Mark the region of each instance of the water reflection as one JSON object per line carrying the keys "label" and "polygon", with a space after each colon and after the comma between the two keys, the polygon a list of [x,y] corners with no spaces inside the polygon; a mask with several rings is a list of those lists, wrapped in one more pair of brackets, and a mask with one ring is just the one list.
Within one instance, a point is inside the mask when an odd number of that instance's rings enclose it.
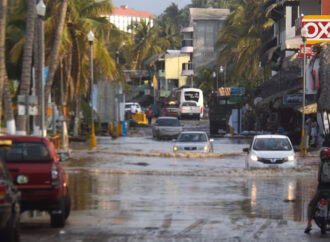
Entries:
{"label": "water reflection", "polygon": [[252,177],[229,178],[231,177],[181,176],[133,175],[99,173],[84,171],[69,171],[69,187],[71,192],[72,210],[88,210],[95,209],[111,211],[115,213],[114,217],[123,220],[123,216],[118,215],[126,214],[125,219],[133,217],[140,218],[146,216],[157,217],[158,213],[170,212],[187,216],[213,217],[223,214],[238,218],[245,216],[249,217],[279,219],[295,221],[302,221],[306,220],[307,205],[312,197],[317,184],[315,176],[305,177]]}
{"label": "water reflection", "polygon": [[249,212],[251,216],[266,218],[300,221],[306,220],[306,215],[307,207],[316,187],[316,178],[312,176],[311,177],[297,178],[276,178],[252,179],[247,182],[247,186],[250,198],[250,210]]}

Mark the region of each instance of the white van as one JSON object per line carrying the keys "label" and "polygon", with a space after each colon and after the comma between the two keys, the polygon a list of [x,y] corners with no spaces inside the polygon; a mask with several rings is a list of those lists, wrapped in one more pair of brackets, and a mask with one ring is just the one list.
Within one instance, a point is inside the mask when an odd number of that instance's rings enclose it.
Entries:
{"label": "white van", "polygon": [[175,91],[176,100],[180,103],[180,105],[184,102],[191,101],[196,101],[200,111],[200,117],[201,119],[204,115],[204,105],[203,92],[201,89],[195,88],[182,88]]}

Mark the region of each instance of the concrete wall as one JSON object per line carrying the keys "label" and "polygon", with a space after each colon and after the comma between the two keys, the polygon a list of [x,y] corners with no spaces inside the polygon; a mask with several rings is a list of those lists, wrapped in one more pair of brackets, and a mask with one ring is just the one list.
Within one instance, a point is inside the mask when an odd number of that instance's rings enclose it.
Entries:
{"label": "concrete wall", "polygon": [[317,0],[300,0],[300,14],[309,15],[320,15],[321,13],[321,1]]}
{"label": "concrete wall", "polygon": [[116,118],[116,110],[117,106],[115,101],[116,89],[116,85],[112,82],[109,83],[105,81],[99,81],[97,85],[98,91],[98,96],[97,101],[98,105],[97,112],[101,123],[108,123],[113,122]]}
{"label": "concrete wall", "polygon": [[193,44],[194,50],[192,62],[193,62],[193,68],[195,69],[200,66],[208,66],[210,67],[214,65],[217,54],[214,47],[217,40],[219,36],[220,31],[223,26],[223,21],[209,20],[200,20],[193,22],[194,32],[194,39]]}

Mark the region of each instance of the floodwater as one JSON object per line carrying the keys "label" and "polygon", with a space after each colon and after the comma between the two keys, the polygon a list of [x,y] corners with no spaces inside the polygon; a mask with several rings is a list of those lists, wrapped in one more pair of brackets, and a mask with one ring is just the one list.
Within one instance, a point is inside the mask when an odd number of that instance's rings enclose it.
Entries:
{"label": "floodwater", "polygon": [[319,230],[315,225],[311,235],[305,235],[303,231],[306,223],[306,214],[308,203],[312,197],[316,186],[318,157],[298,157],[298,167],[294,169],[269,169],[245,170],[243,148],[248,146],[248,141],[236,139],[215,139],[215,155],[195,154],[191,156],[175,156],[171,151],[173,143],[169,141],[156,141],[147,136],[142,138],[131,137],[115,140],[99,139],[97,151],[82,150],[75,152],[71,161],[64,164],[69,180],[68,184],[72,201],[72,212],[64,229],[50,229],[48,216],[22,219],[22,241],[193,241],[329,241],[329,235],[321,236]]}
{"label": "floodwater", "polygon": [[244,217],[255,218],[284,219],[284,220],[302,222],[306,220],[306,208],[317,184],[314,176],[294,177],[231,177],[176,175],[169,176],[163,175],[154,175],[91,173],[85,171],[69,172],[69,184],[72,201],[72,209],[77,211],[94,209],[107,210],[111,213],[123,210],[127,211],[146,210],[144,215],[151,217],[158,210],[185,213],[187,217],[193,211],[194,216],[209,217],[218,214],[219,216],[225,214],[234,218]]}

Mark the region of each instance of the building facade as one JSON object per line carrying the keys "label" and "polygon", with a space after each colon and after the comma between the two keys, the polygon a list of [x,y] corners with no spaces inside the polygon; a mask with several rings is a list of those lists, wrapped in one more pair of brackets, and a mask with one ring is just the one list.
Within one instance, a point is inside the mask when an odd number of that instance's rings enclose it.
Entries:
{"label": "building facade", "polygon": [[131,33],[132,31],[130,27],[133,24],[139,22],[143,20],[148,24],[150,23],[151,26],[153,26],[153,20],[155,17],[150,13],[146,11],[140,11],[130,8],[129,9],[127,5],[122,5],[118,8],[114,8],[112,15],[107,16],[107,19],[119,29],[125,32]]}
{"label": "building facade", "polygon": [[183,54],[178,50],[168,50],[163,54],[156,55],[146,60],[144,64],[147,66],[151,75],[156,77],[157,81],[157,96],[161,98],[169,96],[172,90],[187,84],[187,76],[181,76],[184,67],[184,63],[186,63],[190,60],[190,56],[187,54]]}
{"label": "building facade", "polygon": [[[260,86],[255,93],[253,103],[261,115],[261,123],[269,125],[263,128],[273,131],[280,124],[294,136],[292,139],[299,138],[302,127],[302,119],[303,79],[304,70],[306,70],[305,108],[314,107],[317,101],[317,94],[320,88],[319,74],[320,60],[320,50],[319,45],[308,46],[308,50],[312,50],[313,56],[308,57],[306,66],[303,65],[303,40],[301,36],[301,28],[303,19],[310,15],[324,15],[330,13],[330,1],[322,0],[267,0],[261,7],[265,16],[274,19],[274,26],[265,31],[262,39],[263,43],[261,49],[261,64],[265,65],[269,60],[274,62],[272,74],[269,81]],[[316,112],[316,108],[306,109],[305,114],[317,117]]]}
{"label": "building facade", "polygon": [[205,8],[190,8],[190,26],[183,28],[181,32],[183,33],[184,37],[182,44],[181,53],[189,54],[191,58],[187,63],[184,63],[183,67],[182,76],[193,76],[197,67],[204,66],[212,68],[215,64],[216,59],[218,52],[215,47],[217,41],[219,37],[220,32],[223,27],[225,19],[226,19],[230,12],[229,9]]}

